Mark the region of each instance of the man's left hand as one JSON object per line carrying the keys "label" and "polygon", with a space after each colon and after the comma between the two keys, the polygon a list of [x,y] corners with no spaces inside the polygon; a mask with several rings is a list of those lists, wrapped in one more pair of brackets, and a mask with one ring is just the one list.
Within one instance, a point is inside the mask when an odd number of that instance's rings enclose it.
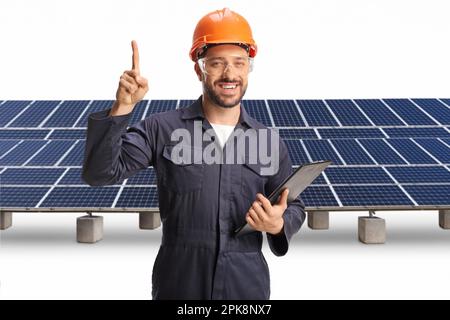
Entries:
{"label": "man's left hand", "polygon": [[258,193],[256,199],[253,203],[246,215],[246,220],[249,225],[253,228],[258,231],[263,231],[271,234],[276,235],[282,232],[284,224],[283,214],[287,207],[287,199],[289,191],[287,188],[281,194],[278,202],[273,206],[268,199],[262,195],[263,194]]}

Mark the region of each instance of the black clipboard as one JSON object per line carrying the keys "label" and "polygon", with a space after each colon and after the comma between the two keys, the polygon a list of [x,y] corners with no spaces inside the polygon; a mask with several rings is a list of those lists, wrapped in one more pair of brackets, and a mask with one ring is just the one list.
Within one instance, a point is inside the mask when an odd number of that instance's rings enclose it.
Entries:
{"label": "black clipboard", "polygon": [[[272,205],[276,203],[280,195],[285,188],[289,189],[288,199],[288,203],[296,199],[326,168],[326,167],[332,163],[332,161],[326,160],[327,161],[322,161],[304,164],[300,166],[289,176],[267,197]],[[256,231],[246,223],[242,225],[242,226],[235,230],[235,235],[239,236]]]}

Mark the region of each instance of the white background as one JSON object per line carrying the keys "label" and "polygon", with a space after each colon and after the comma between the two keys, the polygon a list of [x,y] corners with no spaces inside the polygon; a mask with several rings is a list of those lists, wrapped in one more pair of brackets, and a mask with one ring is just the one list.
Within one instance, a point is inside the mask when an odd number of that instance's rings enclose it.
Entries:
{"label": "white background", "polygon": [[[140,49],[142,74],[149,78],[151,88],[147,98],[177,99],[198,97],[202,90],[188,56],[195,24],[207,12],[227,6],[246,17],[252,26],[259,50],[246,98],[378,98],[401,97],[449,97],[450,53],[450,2],[443,0],[407,0],[213,1],[99,1],[1,0],[0,8],[0,99],[113,99],[120,74],[131,67],[131,39],[137,39]],[[450,232],[438,229],[436,212],[381,213],[387,220],[388,242],[380,247],[359,244],[356,237],[357,216],[365,213],[332,213],[330,231],[312,231],[305,227],[294,239],[287,257],[277,258],[264,248],[271,271],[273,299],[357,298],[450,298]],[[79,214],[64,213],[53,214],[15,213],[13,228],[1,233],[0,256],[0,298],[128,298],[149,299],[151,270],[159,243],[161,230],[141,231],[137,229],[137,216],[130,214],[105,214],[105,239],[96,245],[83,245],[75,243],[75,219]]]}

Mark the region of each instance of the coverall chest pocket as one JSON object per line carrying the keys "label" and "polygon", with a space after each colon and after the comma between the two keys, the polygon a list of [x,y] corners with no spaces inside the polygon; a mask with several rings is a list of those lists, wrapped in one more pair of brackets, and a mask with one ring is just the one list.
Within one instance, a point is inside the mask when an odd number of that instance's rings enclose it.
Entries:
{"label": "coverall chest pocket", "polygon": [[204,175],[204,163],[194,163],[193,159],[196,159],[201,155],[202,149],[191,146],[183,146],[183,149],[189,157],[184,154],[182,158],[179,155],[179,146],[174,151],[175,145],[165,145],[163,151],[164,165],[163,165],[161,181],[163,186],[176,193],[182,194],[195,191],[201,189],[202,187]]}
{"label": "coverall chest pocket", "polygon": [[259,164],[250,164],[244,163],[242,167],[242,174],[241,187],[242,195],[251,201],[254,201],[256,198],[256,194],[259,193],[265,194],[265,190],[264,188],[266,183],[268,179],[268,176],[263,175],[263,171],[261,171],[262,166]]}

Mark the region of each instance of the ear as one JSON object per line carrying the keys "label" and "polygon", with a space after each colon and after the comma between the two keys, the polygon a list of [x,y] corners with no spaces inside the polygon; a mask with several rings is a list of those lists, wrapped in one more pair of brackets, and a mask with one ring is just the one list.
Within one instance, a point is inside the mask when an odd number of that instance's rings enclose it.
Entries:
{"label": "ear", "polygon": [[200,70],[200,66],[199,68],[197,61],[194,65],[194,69],[200,82],[202,81],[203,75],[202,71]]}

